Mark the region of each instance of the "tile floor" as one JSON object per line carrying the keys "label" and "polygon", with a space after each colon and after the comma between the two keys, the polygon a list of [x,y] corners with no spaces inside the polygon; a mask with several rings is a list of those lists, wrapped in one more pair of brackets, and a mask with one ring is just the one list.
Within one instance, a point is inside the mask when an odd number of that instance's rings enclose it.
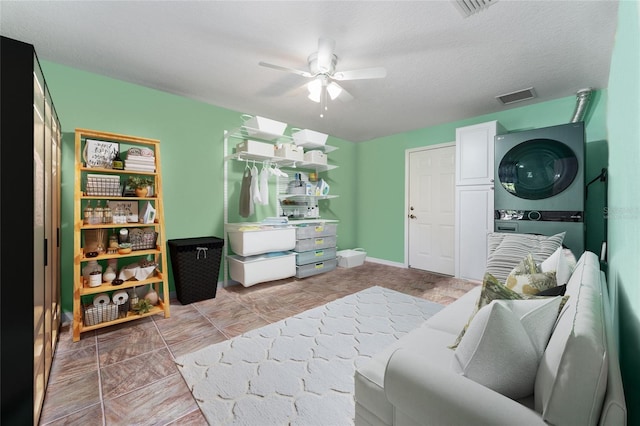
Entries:
{"label": "tile floor", "polygon": [[170,319],[159,315],[82,334],[79,342],[73,342],[70,324],[65,324],[61,331],[40,421],[40,425],[207,425],[174,362],[174,358],[282,319],[372,286],[378,285],[447,305],[478,284],[414,269],[407,269],[366,262],[363,266],[347,269],[339,268],[331,272],[299,280],[295,278],[260,284],[247,288],[238,285],[218,290],[215,298],[184,305],[172,299]]}

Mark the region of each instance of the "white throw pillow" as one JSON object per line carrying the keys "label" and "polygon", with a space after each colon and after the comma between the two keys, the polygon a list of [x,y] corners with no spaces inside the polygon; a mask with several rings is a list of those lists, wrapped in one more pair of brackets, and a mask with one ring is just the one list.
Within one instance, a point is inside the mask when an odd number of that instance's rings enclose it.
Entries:
{"label": "white throw pillow", "polygon": [[521,261],[527,254],[531,253],[536,263],[540,263],[549,257],[561,246],[565,236],[565,232],[559,233],[552,236],[548,236],[527,234],[505,233],[494,232],[488,235],[488,252],[486,272],[490,273],[501,282],[505,282],[509,274]]}
{"label": "white throw pillow", "polygon": [[456,349],[452,363],[452,370],[510,398],[517,399],[533,394],[537,369],[558,314],[561,297],[526,300],[496,300],[479,310],[474,317]]}
{"label": "white throw pillow", "polygon": [[563,248],[559,247],[553,254],[542,262],[541,267],[542,272],[556,272],[556,280],[558,285],[562,285],[567,284],[572,273],[572,269]]}

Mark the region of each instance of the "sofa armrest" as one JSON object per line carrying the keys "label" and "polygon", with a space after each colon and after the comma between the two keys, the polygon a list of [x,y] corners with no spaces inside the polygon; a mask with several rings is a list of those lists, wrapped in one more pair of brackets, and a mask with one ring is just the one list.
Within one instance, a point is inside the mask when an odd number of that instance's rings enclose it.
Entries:
{"label": "sofa armrest", "polygon": [[419,424],[450,425],[545,425],[539,414],[517,402],[450,370],[448,366],[436,365],[418,354],[407,350],[399,349],[393,353],[387,364],[384,379],[384,389],[387,398],[394,408],[408,416]]}

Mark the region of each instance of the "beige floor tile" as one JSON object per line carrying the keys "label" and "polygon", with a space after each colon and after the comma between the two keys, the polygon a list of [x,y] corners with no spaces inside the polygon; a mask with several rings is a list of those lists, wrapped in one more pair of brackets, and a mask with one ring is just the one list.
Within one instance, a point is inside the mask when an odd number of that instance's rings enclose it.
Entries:
{"label": "beige floor tile", "polygon": [[86,426],[99,425],[103,425],[103,409],[101,403],[97,403],[66,416],[53,421],[49,423],[40,423],[47,426],[69,426],[82,425]]}
{"label": "beige floor tile", "polygon": [[231,338],[239,335],[251,330],[268,325],[269,323],[268,321],[260,317],[256,314],[253,314],[253,317],[242,322],[233,324],[222,328],[221,330],[227,337]]}
{"label": "beige floor tile", "polygon": [[180,418],[167,424],[167,426],[209,426],[206,420],[199,409],[197,409]]}
{"label": "beige floor tile", "polygon": [[104,400],[106,425],[161,425],[181,418],[197,409],[197,405],[184,381],[182,376],[178,373],[113,399]]}
{"label": "beige floor tile", "polygon": [[206,316],[218,329],[223,330],[224,328],[234,324],[248,322],[256,318],[257,313],[252,310],[240,304],[227,307],[211,312],[207,312]]}
{"label": "beige floor tile", "polygon": [[41,423],[49,423],[88,407],[100,403],[98,371],[97,370],[78,375],[74,375],[65,380],[56,380],[50,383],[48,387],[42,411],[41,418]]}
{"label": "beige floor tile", "polygon": [[184,315],[179,318],[163,320],[156,322],[157,326],[163,338],[168,345],[172,345],[188,339],[207,336],[219,332],[216,328],[210,321],[195,310],[191,315]]}
{"label": "beige floor tile", "polygon": [[49,381],[64,381],[75,375],[80,375],[88,372],[97,370],[97,347],[94,343],[92,346],[85,346],[75,350],[62,351],[56,354],[53,360]]}
{"label": "beige floor tile", "polygon": [[96,333],[93,331],[82,333],[78,342],[73,342],[73,332],[71,323],[61,325],[56,351],[58,353],[62,353],[69,350],[76,350],[84,347],[96,345]]}
{"label": "beige floor tile", "polygon": [[99,339],[98,346],[98,350],[100,366],[103,367],[166,347],[161,335],[152,323],[151,326],[143,327],[133,327],[130,333],[116,338],[111,338],[104,340]]}
{"label": "beige floor tile", "polygon": [[213,344],[221,342],[229,338],[220,331],[216,329],[205,336],[200,336],[168,345],[174,358],[193,352]]}
{"label": "beige floor tile", "polygon": [[247,287],[238,285],[217,289],[216,297],[185,305],[172,298],[170,319],[158,315],[81,334],[80,342],[72,342],[72,331],[69,323],[62,326],[40,424],[65,425],[103,425],[103,410],[106,425],[207,425],[205,420],[176,367],[175,358],[302,312],[372,286],[381,286],[447,305],[479,284],[423,271],[365,262],[364,266],[353,268],[338,268],[332,272],[302,279],[291,278]]}
{"label": "beige floor tile", "polygon": [[164,348],[155,351],[119,362],[111,364],[101,369],[101,373],[102,395],[103,399],[112,399],[124,394],[147,386],[168,376],[179,373],[170,352]]}

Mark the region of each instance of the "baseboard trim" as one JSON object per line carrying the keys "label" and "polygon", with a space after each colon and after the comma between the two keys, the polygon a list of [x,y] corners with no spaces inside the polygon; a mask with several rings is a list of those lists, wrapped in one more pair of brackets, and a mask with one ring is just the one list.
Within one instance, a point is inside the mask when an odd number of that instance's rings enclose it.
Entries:
{"label": "baseboard trim", "polygon": [[394,262],[383,259],[375,258],[367,256],[365,260],[369,262],[381,264],[389,266],[392,266],[406,269],[408,267],[402,263],[398,262]]}

